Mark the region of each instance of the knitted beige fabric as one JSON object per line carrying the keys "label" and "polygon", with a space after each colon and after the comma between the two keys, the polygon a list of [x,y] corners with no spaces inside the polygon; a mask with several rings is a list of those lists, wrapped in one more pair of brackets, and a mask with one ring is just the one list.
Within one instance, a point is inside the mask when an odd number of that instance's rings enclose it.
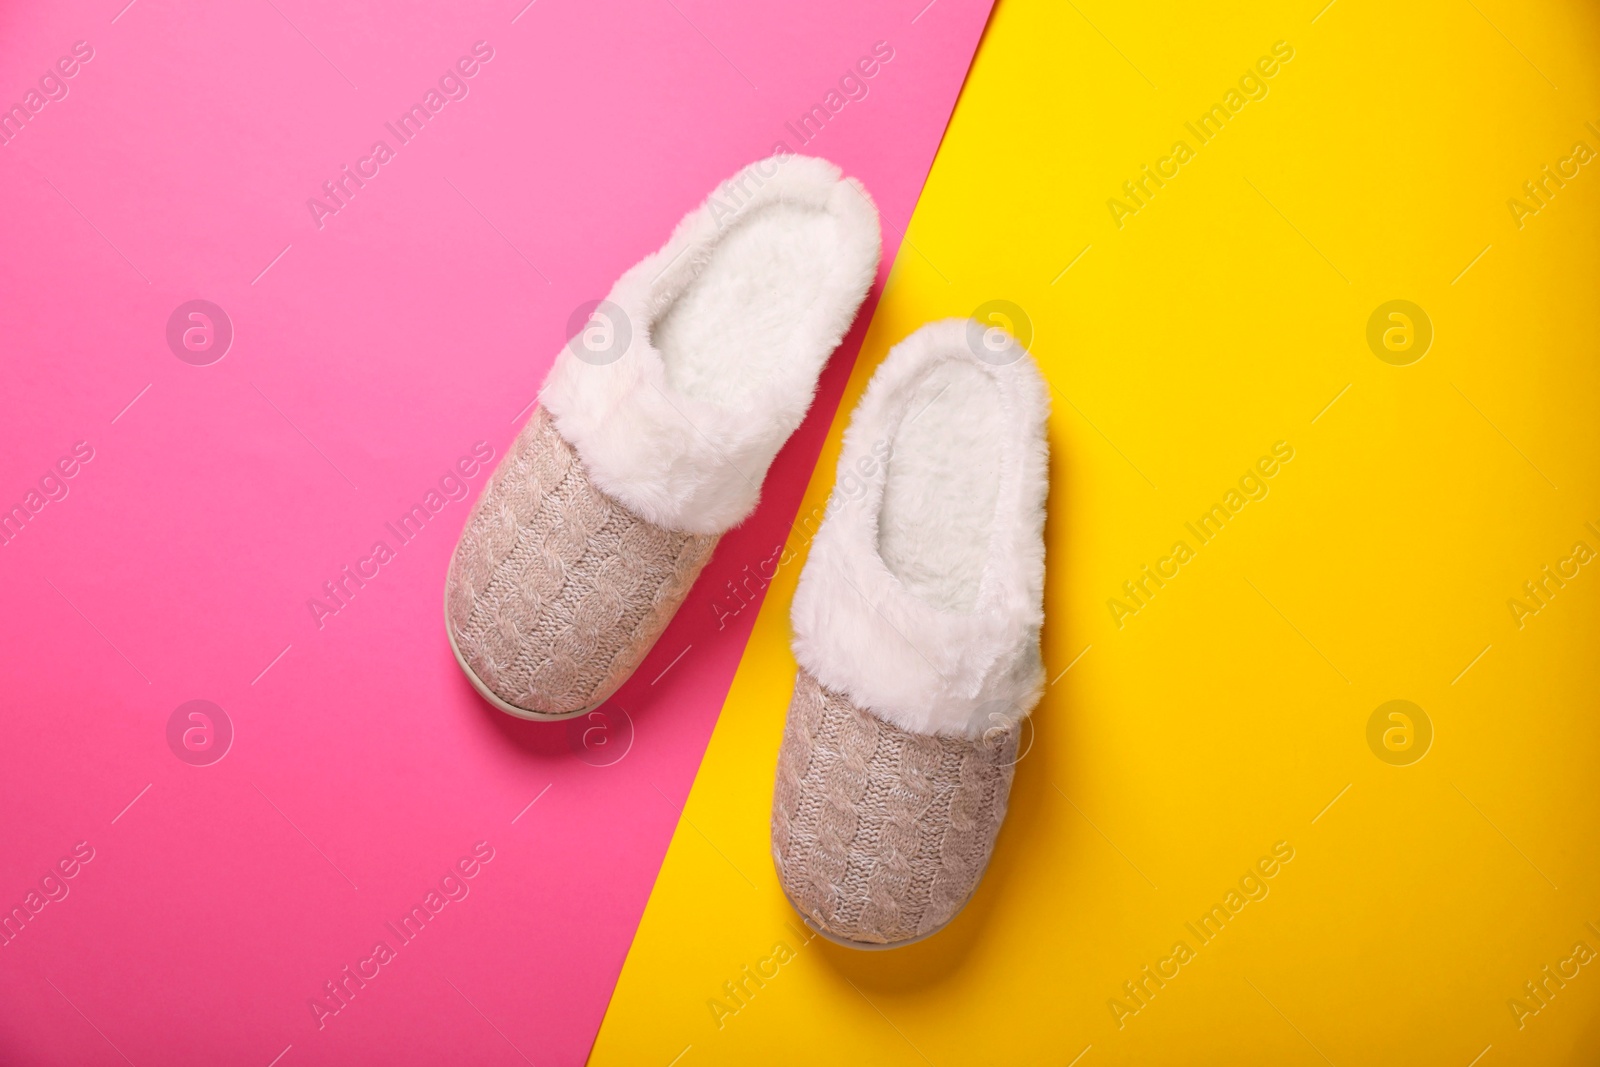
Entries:
{"label": "knitted beige fabric", "polygon": [[971,896],[987,865],[1006,810],[1020,730],[1013,724],[976,741],[910,733],[858,708],[802,670],[798,674],[779,757],[772,826],[772,847],[781,885],[796,908],[823,932],[848,941],[887,945],[929,935],[947,923]]}
{"label": "knitted beige fabric", "polygon": [[637,667],[682,602],[720,537],[665,530],[638,517],[594,486],[572,447],[560,435],[541,405],[515,440],[470,516],[451,563],[446,587],[446,620],[457,655],[481,687],[530,719],[578,714],[603,702]]}

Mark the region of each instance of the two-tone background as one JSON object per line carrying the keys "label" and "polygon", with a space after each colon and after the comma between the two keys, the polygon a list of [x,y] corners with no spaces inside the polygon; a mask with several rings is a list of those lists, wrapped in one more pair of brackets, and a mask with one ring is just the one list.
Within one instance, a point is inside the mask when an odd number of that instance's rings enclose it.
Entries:
{"label": "two-tone background", "polygon": [[[0,10],[0,1058],[9,1063],[1585,1063],[1600,1055],[1600,870],[1596,870],[1597,638],[1600,638],[1596,226],[1600,224],[1600,24],[1585,4],[1183,5],[907,3],[731,10],[687,1],[476,3],[447,9],[271,1],[222,8],[149,0]],[[781,898],[766,851],[772,769],[793,673],[786,610],[803,559],[802,517],[821,507],[846,416],[886,349],[928,318],[990,313],[1025,337],[1053,388],[1046,653],[1051,680],[992,868],[964,916],[937,938],[895,953],[860,954],[808,939]],[[780,145],[838,161],[871,187],[885,218],[882,285],[825,378],[814,414],[778,460],[752,522],[725,540],[687,605],[647,663],[601,715],[571,727],[522,724],[487,709],[458,674],[442,634],[444,564],[490,456],[499,457],[576,309],[647,251],[723,176]],[[829,98],[881,41],[893,52],[864,89]],[[749,578],[785,542],[802,550],[768,582]],[[429,114],[420,134],[389,129],[416,102]]]}

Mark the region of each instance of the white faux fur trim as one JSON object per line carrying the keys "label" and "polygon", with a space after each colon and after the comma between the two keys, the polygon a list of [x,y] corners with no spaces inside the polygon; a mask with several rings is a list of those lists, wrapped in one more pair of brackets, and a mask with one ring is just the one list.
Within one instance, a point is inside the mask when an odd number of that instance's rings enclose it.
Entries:
{"label": "white faux fur trim", "polygon": [[[697,534],[719,534],[743,520],[754,508],[769,464],[808,411],[822,366],[849,329],[876,273],[881,248],[877,210],[863,187],[824,159],[787,155],[758,161],[719,186],[703,205],[686,216],[660,251],[646,257],[619,278],[607,299],[623,313],[630,336],[625,349],[609,363],[580,359],[571,344],[558,355],[542,390],[541,401],[596,483],[635,513],[659,526]],[[763,377],[738,399],[723,404],[673,387],[654,334],[664,317],[702,274],[720,243],[743,222],[767,208],[822,210],[835,218],[838,244],[825,249],[783,250],[786,254],[807,256],[806,269],[815,268],[816,298],[777,325],[781,343],[764,342],[741,358],[767,361]],[[776,327],[763,307],[739,306],[705,312],[732,337],[723,350],[737,349],[744,333],[772,338]],[[737,247],[753,258],[767,250],[746,241]]]}
{"label": "white faux fur trim", "polygon": [[[896,346],[875,372],[844,436],[836,489],[801,576],[792,611],[795,653],[802,666],[823,684],[896,725],[913,732],[975,738],[994,727],[1029,714],[1042,693],[1044,673],[1038,646],[1043,616],[1043,522],[1048,480],[1047,388],[1034,362],[1012,339],[964,319],[930,323]],[[912,592],[886,565],[880,553],[880,519],[889,472],[901,459],[894,449],[909,407],[931,369],[946,360],[958,360],[990,376],[1000,399],[982,425],[950,428],[989,435],[998,442],[995,506],[977,595],[970,611],[942,609]],[[923,530],[921,536],[952,536],[947,529]],[[957,404],[958,417],[977,418]]]}

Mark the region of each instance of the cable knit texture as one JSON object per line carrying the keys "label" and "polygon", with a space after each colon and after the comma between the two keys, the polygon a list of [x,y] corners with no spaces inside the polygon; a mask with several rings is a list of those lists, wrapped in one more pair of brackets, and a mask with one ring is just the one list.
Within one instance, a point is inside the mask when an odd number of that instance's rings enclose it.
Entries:
{"label": "cable knit texture", "polygon": [[884,945],[928,935],[946,924],[972,895],[988,863],[1005,814],[1020,733],[1015,723],[992,729],[978,740],[912,733],[857,707],[803,670],[799,671],[779,757],[772,825],[772,847],[780,881],[793,905],[819,929],[844,940]]}
{"label": "cable knit texture", "polygon": [[446,598],[447,623],[460,658],[482,686],[508,704],[537,716],[573,714],[602,703],[637,667],[682,602],[720,537],[671,531],[640,518],[596,487],[572,448],[555,430],[549,414],[540,406],[518,436],[470,516],[449,568]]}

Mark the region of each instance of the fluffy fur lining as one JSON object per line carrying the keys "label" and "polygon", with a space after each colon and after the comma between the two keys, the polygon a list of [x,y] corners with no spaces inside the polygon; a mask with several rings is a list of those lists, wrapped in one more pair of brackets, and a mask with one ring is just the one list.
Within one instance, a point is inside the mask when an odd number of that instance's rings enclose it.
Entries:
{"label": "fluffy fur lining", "polygon": [[[845,434],[835,491],[802,573],[792,611],[795,656],[814,678],[907,731],[972,738],[1029,714],[1042,693],[1044,674],[1038,646],[1043,616],[1043,528],[1047,483],[1047,388],[1032,359],[1008,336],[997,346],[973,345],[983,328],[963,319],[928,324],[894,348],[874,374]],[[993,480],[989,515],[952,497],[939,480],[954,473],[957,481],[973,481],[957,468],[974,457],[987,468],[972,473]],[[974,404],[955,390],[975,373],[988,379],[990,398]],[[943,376],[946,390],[930,401],[927,393]],[[933,507],[912,505],[918,499],[944,502]],[[982,538],[982,552],[973,552],[973,537]],[[970,443],[986,441],[988,457]]]}
{"label": "fluffy fur lining", "polygon": [[647,257],[620,277],[607,299],[625,315],[630,340],[611,363],[580,359],[570,344],[557,358],[540,395],[562,436],[573,445],[595,483],[630,509],[658,526],[696,534],[721,534],[753,511],[769,464],[808,411],[822,367],[848,330],[876,274],[881,244],[877,211],[864,188],[825,160],[789,155],[758,161],[719,186],[703,205],[685,217],[661,250]]}

